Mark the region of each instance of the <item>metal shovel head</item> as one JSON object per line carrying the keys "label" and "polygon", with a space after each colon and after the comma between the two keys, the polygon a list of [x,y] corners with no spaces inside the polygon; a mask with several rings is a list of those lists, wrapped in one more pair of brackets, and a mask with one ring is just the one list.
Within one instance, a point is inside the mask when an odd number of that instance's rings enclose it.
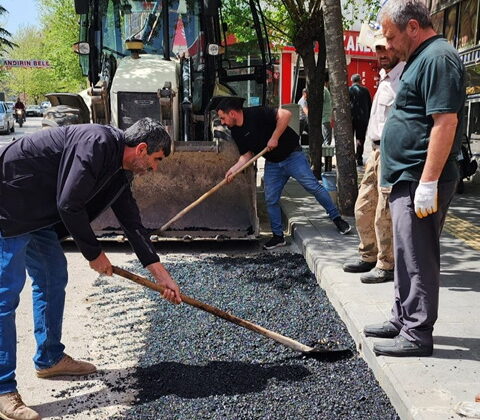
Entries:
{"label": "metal shovel head", "polygon": [[324,360],[337,360],[349,358],[353,356],[353,351],[348,347],[337,342],[329,340],[323,339],[318,341],[311,346],[311,350],[306,351],[301,354],[307,357],[311,357]]}

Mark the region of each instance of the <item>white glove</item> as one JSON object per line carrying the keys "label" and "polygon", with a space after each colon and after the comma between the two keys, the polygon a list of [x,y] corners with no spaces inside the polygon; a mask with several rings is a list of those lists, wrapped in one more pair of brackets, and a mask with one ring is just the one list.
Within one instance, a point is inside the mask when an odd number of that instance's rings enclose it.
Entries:
{"label": "white glove", "polygon": [[438,199],[437,190],[438,180],[436,181],[424,182],[420,182],[415,192],[414,201],[414,206],[417,217],[422,218],[426,217],[430,214],[436,213],[438,209]]}

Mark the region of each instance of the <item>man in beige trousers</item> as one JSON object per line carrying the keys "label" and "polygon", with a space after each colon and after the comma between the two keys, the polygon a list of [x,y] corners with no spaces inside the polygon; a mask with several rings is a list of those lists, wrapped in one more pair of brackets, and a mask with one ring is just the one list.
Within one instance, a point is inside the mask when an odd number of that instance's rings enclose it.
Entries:
{"label": "man in beige trousers", "polygon": [[381,68],[379,85],[373,101],[367,132],[367,140],[372,142],[372,152],[366,164],[364,173],[355,207],[356,225],[360,240],[359,249],[360,259],[343,264],[344,272],[363,273],[360,279],[363,283],[379,283],[393,280],[394,260],[393,256],[392,225],[388,203],[390,189],[379,185],[380,173],[380,140],[384,125],[391,107],[393,105],[401,74],[405,65],[391,50],[386,50],[386,40],[379,30],[375,35],[374,46],[378,61]]}

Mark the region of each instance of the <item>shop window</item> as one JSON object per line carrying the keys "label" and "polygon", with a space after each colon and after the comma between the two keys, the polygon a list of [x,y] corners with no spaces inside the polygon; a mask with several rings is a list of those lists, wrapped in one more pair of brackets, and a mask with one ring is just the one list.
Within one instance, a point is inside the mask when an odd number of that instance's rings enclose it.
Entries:
{"label": "shop window", "polygon": [[477,16],[478,0],[464,0],[460,5],[460,24],[458,42],[458,48],[465,48],[476,44],[477,24]]}
{"label": "shop window", "polygon": [[444,18],[445,14],[443,10],[439,12],[432,15],[432,24],[434,29],[437,34],[442,34],[443,36],[444,30]]}
{"label": "shop window", "polygon": [[445,29],[444,36],[452,45],[456,47],[456,34],[458,9],[458,5],[455,5],[445,10]]}

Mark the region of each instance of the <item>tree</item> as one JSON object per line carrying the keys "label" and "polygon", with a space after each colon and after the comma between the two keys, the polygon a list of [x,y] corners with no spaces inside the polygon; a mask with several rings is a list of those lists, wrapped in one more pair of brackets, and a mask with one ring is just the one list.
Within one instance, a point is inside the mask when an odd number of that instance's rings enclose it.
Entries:
{"label": "tree", "polygon": [[[0,27],[0,53],[5,53],[7,50],[7,48],[13,48],[17,45],[8,38],[12,38],[12,34],[5,29]],[[0,5],[0,16],[4,15],[7,11],[4,7]]]}
{"label": "tree", "polygon": [[74,9],[74,2],[71,0],[42,0],[40,8],[41,12],[41,17],[42,31],[44,34],[44,57],[49,61],[52,68],[52,77],[55,82],[55,87],[53,90],[59,92],[78,92],[86,87],[86,80],[81,71],[79,64],[78,56],[72,50],[72,45],[78,41],[79,25],[77,16]]}
{"label": "tree", "polygon": [[[287,35],[302,58],[306,77],[306,86],[308,90],[309,126],[309,146],[311,162],[315,176],[320,179],[322,164],[322,145],[323,141],[322,128],[323,96],[326,58],[324,25],[323,20],[323,13],[320,0],[307,1],[281,0],[291,21]],[[318,46],[318,53],[315,52]]]}
{"label": "tree", "polygon": [[[27,68],[11,68],[9,71],[9,76],[7,84],[10,91],[16,94],[17,96],[23,93],[27,102],[32,102],[37,103],[42,100],[45,93],[54,90],[54,82],[52,69]],[[41,60],[45,55],[45,46],[42,33],[39,29],[33,26],[24,26],[19,31],[15,39],[18,46],[12,50],[11,57],[15,59],[34,59]]]}
{"label": "tree", "polygon": [[338,186],[339,206],[342,213],[353,216],[356,198],[358,194],[352,125],[349,96],[347,84],[347,72],[343,41],[343,30],[340,0],[324,0],[324,17],[327,30],[326,47],[329,62],[331,90],[335,115],[335,136],[337,163],[338,178],[337,182]]}

